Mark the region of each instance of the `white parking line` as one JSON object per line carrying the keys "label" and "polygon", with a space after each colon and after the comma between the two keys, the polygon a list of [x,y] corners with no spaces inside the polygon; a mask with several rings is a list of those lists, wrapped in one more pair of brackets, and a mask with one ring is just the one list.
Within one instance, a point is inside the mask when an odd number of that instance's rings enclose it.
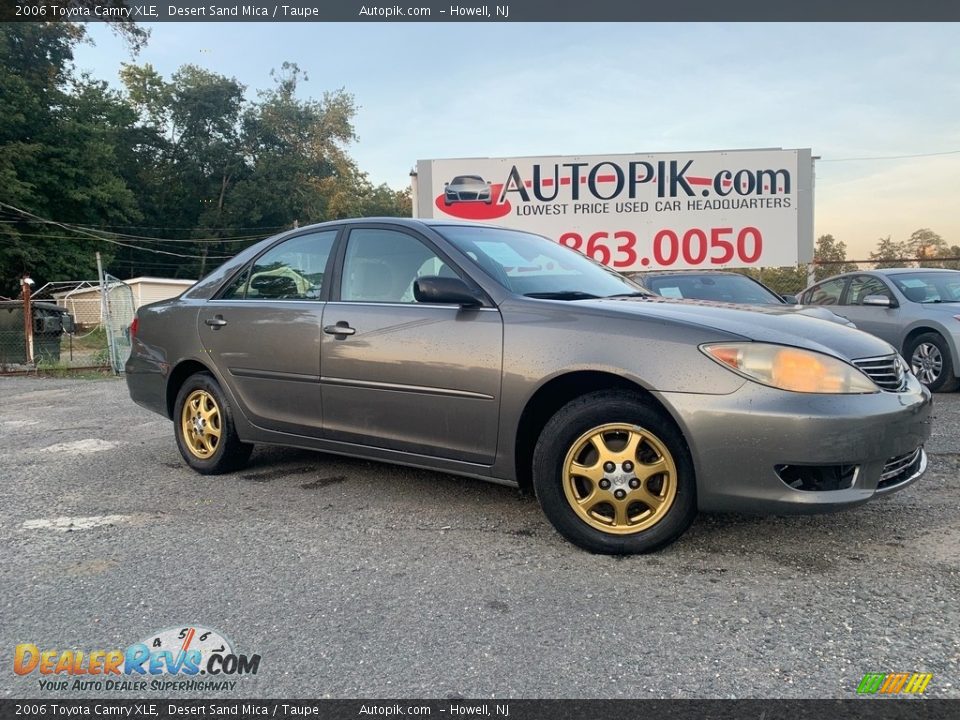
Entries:
{"label": "white parking line", "polygon": [[48,529],[62,532],[93,529],[97,527],[124,524],[134,521],[135,516],[129,515],[107,515],[103,516],[75,517],[63,516],[55,518],[37,519],[24,521],[21,527],[26,530],[41,530]]}

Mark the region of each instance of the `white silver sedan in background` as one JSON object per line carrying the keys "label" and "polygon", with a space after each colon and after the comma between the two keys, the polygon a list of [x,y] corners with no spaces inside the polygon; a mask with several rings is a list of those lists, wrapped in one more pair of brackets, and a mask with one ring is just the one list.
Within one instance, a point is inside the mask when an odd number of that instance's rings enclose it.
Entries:
{"label": "white silver sedan in background", "polygon": [[808,288],[799,297],[801,304],[828,306],[836,313],[852,321],[860,329],[887,341],[900,350],[918,379],[932,391],[945,392],[956,390],[960,382],[960,271],[940,269],[897,268],[849,273],[830,278]]}

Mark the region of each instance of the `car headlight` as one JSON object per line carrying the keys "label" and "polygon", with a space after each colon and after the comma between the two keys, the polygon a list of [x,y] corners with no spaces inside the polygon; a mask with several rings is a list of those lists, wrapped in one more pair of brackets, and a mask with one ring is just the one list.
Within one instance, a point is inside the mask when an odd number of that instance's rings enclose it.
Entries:
{"label": "car headlight", "polygon": [[701,345],[700,349],[709,357],[730,370],[765,385],[794,392],[837,394],[855,394],[876,393],[881,391],[868,377],[854,367],[832,356],[800,348],[762,343],[723,343]]}

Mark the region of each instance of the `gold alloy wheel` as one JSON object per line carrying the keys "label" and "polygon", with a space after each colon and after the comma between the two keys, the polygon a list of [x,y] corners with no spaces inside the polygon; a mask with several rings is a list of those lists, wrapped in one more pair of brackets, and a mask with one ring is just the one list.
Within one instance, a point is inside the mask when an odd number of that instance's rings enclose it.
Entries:
{"label": "gold alloy wheel", "polygon": [[579,518],[595,529],[608,534],[627,535],[645,530],[657,524],[668,513],[675,499],[677,487],[677,473],[675,461],[666,446],[656,435],[638,426],[617,423],[598,426],[581,435],[572,445],[563,463],[563,489],[568,502]]}
{"label": "gold alloy wheel", "polygon": [[215,453],[221,439],[221,416],[219,407],[214,397],[207,390],[197,389],[190,393],[183,406],[181,416],[181,430],[186,445],[191,454],[200,459],[208,459]]}

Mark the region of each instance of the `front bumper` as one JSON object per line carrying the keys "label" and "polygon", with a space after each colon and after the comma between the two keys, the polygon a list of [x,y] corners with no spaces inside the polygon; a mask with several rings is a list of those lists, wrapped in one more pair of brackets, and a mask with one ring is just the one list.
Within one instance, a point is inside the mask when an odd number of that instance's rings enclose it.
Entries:
{"label": "front bumper", "polygon": [[[659,392],[658,397],[674,415],[688,441],[697,475],[698,504],[701,510],[772,513],[807,513],[827,511],[863,503],[876,495],[894,492],[916,481],[926,469],[927,459],[922,447],[930,436],[931,395],[911,374],[904,393],[883,392],[867,395],[821,395],[784,392],[749,381],[728,396]],[[791,488],[777,472],[784,466],[851,466],[850,481],[840,489],[815,490]]]}

